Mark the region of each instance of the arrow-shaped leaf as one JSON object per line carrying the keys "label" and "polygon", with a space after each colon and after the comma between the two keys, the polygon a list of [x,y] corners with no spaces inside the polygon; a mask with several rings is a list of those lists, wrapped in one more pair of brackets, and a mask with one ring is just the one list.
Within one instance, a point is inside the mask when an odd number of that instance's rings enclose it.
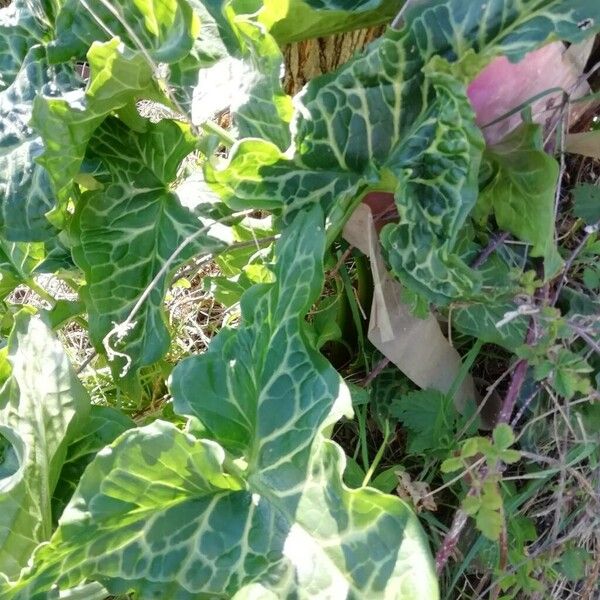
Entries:
{"label": "arrow-shaped leaf", "polygon": [[207,178],[228,202],[283,208],[290,216],[297,208],[319,200],[328,213],[334,230],[339,220],[343,222],[368,188],[395,192],[400,223],[383,229],[382,240],[392,271],[411,287],[441,305],[457,298],[481,298],[479,276],[464,263],[455,247],[458,234],[474,206],[478,191],[478,172],[484,145],[466,95],[465,82],[494,56],[503,54],[516,61],[555,35],[576,42],[600,27],[600,7],[583,0],[522,0],[517,3],[507,0],[465,4],[462,0],[431,0],[413,5],[405,14],[406,26],[402,31],[389,31],[362,55],[349,62],[336,73],[313,80],[298,99],[292,150],[284,156],[266,141],[244,140],[232,150],[227,168],[207,167]]}
{"label": "arrow-shaped leaf", "polygon": [[68,67],[52,67],[48,65],[44,48],[35,45],[26,56],[20,69],[11,85],[0,94],[0,230],[4,238],[13,241],[42,241],[54,235],[55,231],[45,215],[55,207],[55,196],[50,178],[45,170],[35,162],[43,150],[42,141],[29,125],[32,113],[32,104],[38,93],[52,94],[71,92],[81,84]]}
{"label": "arrow-shaped leaf", "polygon": [[10,376],[0,391],[0,447],[2,459],[0,467],[0,572],[9,577],[17,577],[38,544],[49,539],[52,531],[51,498],[64,460],[69,439],[79,428],[89,409],[89,398],[70,365],[60,343],[41,320],[23,311],[15,317],[15,325],[8,342],[8,359],[4,355],[1,360],[9,362]]}
{"label": "arrow-shaped leaf", "polygon": [[250,592],[261,598],[387,598],[433,600],[439,596],[425,537],[414,515],[400,499],[366,488],[351,491],[342,484],[343,456],[338,446],[325,438],[325,429],[351,408],[349,393],[335,369],[306,343],[306,325],[300,315],[306,312],[320,291],[323,276],[324,224],[319,207],[298,215],[276,247],[275,283],[254,286],[242,299],[243,323],[238,331],[224,331],[213,342],[210,353],[184,361],[172,376],[176,409],[199,416],[211,435],[223,437],[226,449],[208,441],[199,441],[161,422],[125,434],[113,446],[100,453],[86,471],[50,545],[37,551],[34,570],[5,594],[8,599],[36,597],[57,581],[60,587],[71,587],[83,579],[99,579],[113,594],[135,588],[143,598],[190,600],[200,597],[247,597]]}
{"label": "arrow-shaped leaf", "polygon": [[[119,334],[106,341],[117,351],[113,366],[118,375],[126,364],[129,376],[134,377],[138,369],[159,360],[168,349],[169,337],[162,306],[170,274],[179,266],[200,250],[210,253],[220,248],[223,243],[210,235],[210,222],[199,220],[195,214],[183,207],[171,187],[182,159],[195,148],[196,141],[188,127],[168,120],[149,127],[146,133],[140,134],[128,129],[121,121],[110,117],[99,129],[91,144],[88,159],[101,165],[94,176],[101,189],[85,192],[78,203],[71,227],[73,242],[73,258],[86,275],[86,286],[80,291],[89,313],[89,330],[92,341],[99,351],[105,352],[104,338],[116,326],[125,321],[146,289],[151,289],[132,320],[133,327],[125,337],[125,346],[119,343]],[[172,256],[187,238],[194,238],[173,258]]]}

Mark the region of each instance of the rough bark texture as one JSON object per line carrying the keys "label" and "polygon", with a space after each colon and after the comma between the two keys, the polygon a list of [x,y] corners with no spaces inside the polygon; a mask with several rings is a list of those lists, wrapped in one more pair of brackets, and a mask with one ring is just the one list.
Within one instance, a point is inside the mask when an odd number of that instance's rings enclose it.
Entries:
{"label": "rough bark texture", "polygon": [[285,69],[284,86],[287,93],[293,95],[299,92],[306,83],[316,77],[334,70],[349,60],[356,53],[382,34],[385,30],[385,25],[372,28],[362,29],[337,35],[303,41],[289,45],[284,48]]}

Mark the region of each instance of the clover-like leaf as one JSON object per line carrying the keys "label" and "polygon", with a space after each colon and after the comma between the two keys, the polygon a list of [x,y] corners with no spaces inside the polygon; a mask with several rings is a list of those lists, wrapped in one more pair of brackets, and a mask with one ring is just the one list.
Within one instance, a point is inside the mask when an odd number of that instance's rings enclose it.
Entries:
{"label": "clover-like leaf", "polygon": [[243,322],[237,331],[223,331],[211,344],[209,353],[183,361],[171,376],[176,411],[199,416],[207,434],[223,440],[224,448],[211,441],[198,440],[161,421],[125,434],[90,464],[51,541],[34,555],[34,568],[3,594],[8,599],[23,599],[42,594],[56,582],[60,588],[72,587],[84,579],[99,579],[112,594],[136,589],[141,597],[186,600],[205,596],[244,597],[252,592],[266,598],[360,597],[435,600],[438,596],[437,585],[425,538],[416,518],[400,499],[366,488],[351,491],[342,484],[344,461],[339,447],[324,437],[327,427],[351,409],[349,393],[339,375],[320,354],[308,346],[303,314],[308,311],[323,284],[324,222],[319,207],[298,214],[276,247],[275,283],[256,285],[242,299]]}
{"label": "clover-like leaf", "polygon": [[505,450],[512,446],[515,440],[514,433],[512,429],[507,423],[501,423],[495,427],[493,431],[493,438],[494,444],[498,450]]}
{"label": "clover-like leaf", "polygon": [[9,363],[10,375],[0,391],[0,442],[2,458],[0,473],[0,572],[9,577],[16,577],[38,544],[49,539],[52,532],[51,498],[63,464],[69,439],[77,433],[89,409],[89,398],[71,366],[61,345],[49,328],[37,317],[22,311],[15,318],[15,324],[8,343],[8,356],[1,359]]}

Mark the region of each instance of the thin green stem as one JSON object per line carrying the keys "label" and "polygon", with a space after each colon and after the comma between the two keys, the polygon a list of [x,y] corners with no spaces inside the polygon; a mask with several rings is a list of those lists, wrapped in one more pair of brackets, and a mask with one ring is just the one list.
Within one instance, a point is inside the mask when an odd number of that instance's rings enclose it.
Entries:
{"label": "thin green stem", "polygon": [[361,454],[361,458],[365,472],[369,470],[369,463],[367,439],[366,430],[366,407],[357,407],[357,417],[359,428],[359,442]]}
{"label": "thin green stem", "polygon": [[368,470],[367,469],[366,475],[363,481],[363,487],[367,486],[380,463],[388,444],[390,435],[389,424],[386,419],[385,425],[384,438],[372,463]]}
{"label": "thin green stem", "polygon": [[447,395],[448,398],[452,401],[472,367],[484,344],[482,340],[478,339],[475,343],[464,359],[458,374],[453,382],[451,387]]}
{"label": "thin green stem", "polygon": [[206,121],[201,125],[201,129],[206,133],[216,135],[220,140],[223,145],[229,148],[235,144],[237,140],[232,136],[223,128],[217,124],[212,121]]}
{"label": "thin green stem", "polygon": [[32,279],[26,281],[26,285],[39,296],[50,304],[52,309],[56,304],[56,299],[50,294],[32,278]]}

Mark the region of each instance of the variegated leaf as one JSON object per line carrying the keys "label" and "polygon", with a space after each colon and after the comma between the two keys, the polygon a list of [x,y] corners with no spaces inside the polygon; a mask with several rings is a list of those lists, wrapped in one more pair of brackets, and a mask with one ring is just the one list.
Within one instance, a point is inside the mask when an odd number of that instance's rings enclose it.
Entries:
{"label": "variegated leaf", "polygon": [[[164,296],[171,272],[201,249],[208,254],[222,247],[222,242],[210,235],[210,221],[202,220],[182,205],[171,189],[181,161],[195,148],[196,140],[187,127],[169,120],[148,127],[148,132],[140,134],[130,130],[117,119],[109,118],[103,124],[90,144],[88,159],[101,164],[94,176],[100,189],[85,192],[79,200],[70,229],[74,243],[72,250],[75,261],[86,275],[86,285],[81,291],[89,316],[89,330],[92,341],[100,352],[106,352],[105,337],[116,326],[123,323],[149,285],[150,292],[133,319],[134,326],[123,337],[117,334],[106,340],[116,352],[112,365],[116,374],[127,374],[132,378],[142,366],[149,365],[161,358],[167,350],[170,339],[162,307]],[[193,240],[171,260],[178,247],[192,235]],[[167,270],[159,276],[168,261]],[[206,232],[198,231],[207,226]],[[118,341],[124,337],[124,345]]]}
{"label": "variegated leaf", "polygon": [[42,43],[50,38],[50,30],[48,20],[49,15],[44,13],[42,3],[29,0],[13,0],[10,4],[0,10],[0,93],[13,83],[22,66],[29,49],[34,45]]}
{"label": "variegated leaf", "polygon": [[478,190],[478,171],[484,144],[466,96],[465,82],[494,55],[505,54],[515,61],[544,42],[557,36],[576,42],[600,27],[600,7],[583,0],[558,1],[504,0],[466,4],[460,0],[431,0],[413,5],[407,12],[403,31],[390,31],[364,54],[345,65],[338,72],[312,81],[298,100],[292,151],[284,155],[266,141],[243,140],[233,151],[226,169],[207,167],[207,178],[228,201],[237,206],[282,207],[288,214],[318,199],[328,212],[334,234],[367,189],[396,191],[396,201],[401,223],[384,228],[381,239],[393,272],[412,288],[441,305],[457,298],[481,298],[479,277],[454,250],[457,237],[475,203]]}
{"label": "variegated leaf", "polygon": [[132,105],[139,98],[159,100],[164,99],[153,76],[153,71],[142,53],[129,50],[117,37],[109,42],[93,44],[87,55],[90,68],[90,80],[87,88],[59,96],[41,94],[35,99],[31,125],[40,133],[46,149],[37,162],[45,167],[52,179],[59,198],[64,203],[73,195],[73,180],[79,172],[89,142],[98,127],[110,113]]}
{"label": "variegated leaf", "polygon": [[11,375],[0,390],[0,442],[2,458],[0,472],[0,572],[9,577],[17,577],[38,544],[49,539],[52,533],[51,499],[64,459],[69,438],[78,430],[89,409],[89,399],[69,363],[60,343],[40,319],[22,311],[16,316],[14,328],[8,343],[8,358],[2,357],[3,362],[8,360]]}
{"label": "variegated leaf", "polygon": [[7,600],[39,597],[56,581],[60,587],[70,587],[87,578],[100,580],[112,594],[136,589],[143,598],[190,600],[200,597],[322,598],[397,598],[401,600],[435,600],[439,594],[426,540],[415,516],[400,499],[366,488],[351,491],[342,484],[343,456],[338,446],[325,438],[325,430],[343,414],[351,412],[350,395],[341,378],[323,357],[306,345],[306,326],[301,316],[309,309],[323,282],[324,225],[321,210],[315,206],[309,213],[299,213],[276,247],[275,283],[254,286],[242,299],[243,323],[238,331],[224,331],[213,342],[210,353],[184,361],[172,376],[176,409],[200,417],[209,434],[223,438],[225,450],[213,442],[195,439],[162,422],[127,433],[94,460],[84,475],[50,545],[37,551],[34,569],[4,594]]}
{"label": "variegated leaf", "polygon": [[21,284],[26,284],[31,282],[35,270],[43,261],[45,257],[45,248],[43,243],[30,243],[8,242],[0,238],[0,298],[3,298],[16,287]]}
{"label": "variegated leaf", "polygon": [[56,233],[46,216],[55,206],[55,196],[49,175],[36,161],[43,150],[42,141],[29,125],[32,113],[32,104],[38,93],[50,96],[60,93],[70,93],[78,88],[80,82],[68,67],[52,67],[48,65],[44,48],[36,45],[27,54],[19,72],[9,87],[0,93],[0,231],[5,239],[13,241],[39,241],[47,239]]}

